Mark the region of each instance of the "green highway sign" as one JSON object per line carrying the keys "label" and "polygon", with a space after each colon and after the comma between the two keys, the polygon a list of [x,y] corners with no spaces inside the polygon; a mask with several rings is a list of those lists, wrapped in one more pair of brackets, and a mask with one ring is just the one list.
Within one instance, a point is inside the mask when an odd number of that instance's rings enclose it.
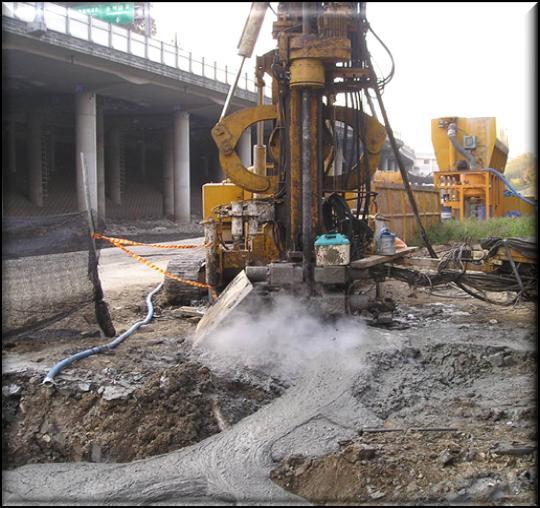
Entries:
{"label": "green highway sign", "polygon": [[95,3],[87,5],[72,7],[77,11],[82,13],[105,21],[110,23],[121,24],[133,24],[135,11],[134,2],[124,2],[122,3],[105,3],[101,4]]}

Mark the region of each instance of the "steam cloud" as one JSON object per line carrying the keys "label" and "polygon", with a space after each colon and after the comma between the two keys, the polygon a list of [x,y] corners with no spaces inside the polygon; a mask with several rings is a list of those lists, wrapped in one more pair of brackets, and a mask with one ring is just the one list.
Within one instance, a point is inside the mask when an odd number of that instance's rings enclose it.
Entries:
{"label": "steam cloud", "polygon": [[280,295],[274,298],[270,306],[261,303],[255,308],[235,312],[225,320],[224,324],[207,336],[196,349],[201,351],[203,358],[215,368],[245,367],[266,372],[282,378],[291,378],[301,374],[305,367],[316,361],[330,361],[335,354],[342,356],[345,351],[364,345],[367,337],[366,327],[360,320],[347,316],[331,321],[315,314],[305,303],[289,295]]}

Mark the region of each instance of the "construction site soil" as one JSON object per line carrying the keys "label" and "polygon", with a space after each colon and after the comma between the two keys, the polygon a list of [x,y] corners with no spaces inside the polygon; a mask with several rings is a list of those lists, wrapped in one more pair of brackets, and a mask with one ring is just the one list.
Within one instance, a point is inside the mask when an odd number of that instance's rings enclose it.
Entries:
{"label": "construction site soil", "polygon": [[[158,296],[155,317],[111,353],[92,356],[61,371],[53,388],[40,384],[52,364],[74,353],[108,340],[101,338],[89,308],[33,334],[3,340],[3,490],[4,504],[128,504],[233,504],[244,502],[287,504],[480,504],[515,505],[535,503],[537,490],[536,329],[533,303],[521,303],[514,307],[498,307],[473,299],[454,288],[437,289],[437,296],[394,282],[387,284],[387,294],[398,303],[392,322],[377,326],[368,313],[350,319],[344,329],[350,341],[339,346],[341,325],[319,322],[324,344],[284,370],[275,364],[293,353],[246,362],[238,343],[231,342],[226,354],[192,347],[191,338],[198,320],[168,306]],[[127,277],[124,283],[105,290],[118,333],[146,315],[144,297],[156,284]],[[294,329],[293,319],[285,314],[279,326]],[[294,351],[310,350],[308,341]]]}
{"label": "construction site soil", "polygon": [[[3,344],[3,467],[12,468],[26,464],[48,462],[125,462],[168,452],[197,442],[228,427],[259,408],[281,392],[280,384],[269,382],[263,387],[254,378],[248,382],[238,378],[219,378],[201,363],[188,359],[189,351],[184,344],[185,338],[194,330],[194,319],[185,319],[173,309],[161,310],[158,306],[153,323],[144,327],[117,350],[78,362],[63,371],[54,387],[46,388],[41,384],[48,369],[64,358],[102,342],[98,329],[89,326],[92,307],[46,330],[20,339],[13,339]],[[122,332],[147,312],[143,297],[148,291],[133,291],[123,305],[121,297],[116,298],[114,308],[115,324],[118,332]],[[134,301],[144,302],[138,306]]]}
{"label": "construction site soil", "polygon": [[351,389],[352,396],[380,419],[381,426],[354,428],[354,436],[337,442],[337,450],[321,456],[304,453],[288,455],[271,471],[271,478],[285,489],[315,504],[386,505],[448,504],[455,505],[529,505],[537,503],[537,460],[536,333],[534,321],[535,306],[527,304],[512,308],[489,305],[466,296],[457,289],[438,290],[438,296],[409,290],[401,283],[390,283],[387,293],[399,302],[394,321],[388,327],[400,330],[399,334],[406,338],[401,348],[367,353],[364,368],[358,375]]}

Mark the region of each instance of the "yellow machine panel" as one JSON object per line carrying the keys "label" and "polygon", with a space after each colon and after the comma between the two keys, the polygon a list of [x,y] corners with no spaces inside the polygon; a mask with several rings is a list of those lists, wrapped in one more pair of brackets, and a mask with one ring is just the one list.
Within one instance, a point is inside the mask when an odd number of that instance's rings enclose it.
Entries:
{"label": "yellow machine panel", "polygon": [[202,199],[203,205],[203,219],[206,220],[214,217],[214,211],[218,206],[227,204],[234,201],[240,201],[244,199],[244,192],[242,188],[230,182],[225,181],[218,183],[210,183],[203,185]]}
{"label": "yellow machine panel", "polygon": [[[503,203],[503,210],[505,215],[514,215],[514,214],[523,216],[528,215],[534,215],[536,211],[535,207],[531,204],[523,201],[514,196],[504,196]],[[532,200],[533,200],[535,196],[525,196]]]}
{"label": "yellow machine panel", "polygon": [[508,154],[507,141],[502,133],[497,133],[496,119],[492,117],[466,118],[461,117],[444,117],[431,120],[431,129],[432,143],[434,148],[438,166],[441,171],[448,171],[457,170],[459,162],[467,159],[454,147],[448,133],[448,127],[452,124],[456,124],[456,142],[476,159],[477,167],[470,167],[469,169],[493,168],[503,173],[506,165]]}
{"label": "yellow machine panel", "polygon": [[440,194],[441,205],[446,218],[453,218],[460,221],[470,217],[485,219],[503,216],[508,213],[534,213],[534,205],[516,206],[517,198],[505,196],[505,183],[503,175],[508,155],[508,146],[504,135],[497,132],[496,119],[491,117],[472,118],[452,117],[432,119],[431,128],[433,145],[439,169],[434,174],[434,183]]}

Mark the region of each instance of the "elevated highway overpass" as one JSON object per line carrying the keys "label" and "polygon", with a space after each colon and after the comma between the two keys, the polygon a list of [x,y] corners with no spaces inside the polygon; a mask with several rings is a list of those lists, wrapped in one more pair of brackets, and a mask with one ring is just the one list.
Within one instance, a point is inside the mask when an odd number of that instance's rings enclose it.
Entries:
{"label": "elevated highway overpass", "polygon": [[[178,221],[188,221],[200,211],[200,186],[207,181],[220,179],[217,152],[210,137],[210,130],[217,120],[236,70],[194,55],[177,47],[94,18],[53,3],[2,2],[3,111],[4,177],[9,192],[4,201],[4,211],[13,214],[47,213],[80,209],[85,207],[79,153],[84,152],[88,170],[92,204],[101,217],[169,216]],[[256,104],[255,84],[246,72],[241,78],[231,105],[231,110]],[[243,139],[239,150],[244,160],[249,163],[251,142],[249,132]]]}
{"label": "elevated highway overpass", "polygon": [[[216,148],[210,136],[210,130],[216,122],[236,71],[164,42],[88,16],[55,3],[31,2],[2,2],[3,112],[3,153],[4,213],[19,215],[62,213],[85,208],[80,153],[84,153],[89,176],[91,204],[101,218],[146,218],[166,216],[185,223],[201,215],[201,184],[222,179]],[[246,71],[241,78],[230,111],[255,104],[257,95],[254,81]],[[248,130],[240,141],[238,151],[247,166],[251,161],[251,134]],[[388,146],[381,153],[381,170],[392,170],[398,167]],[[412,166],[414,159],[402,150],[406,165]]]}

